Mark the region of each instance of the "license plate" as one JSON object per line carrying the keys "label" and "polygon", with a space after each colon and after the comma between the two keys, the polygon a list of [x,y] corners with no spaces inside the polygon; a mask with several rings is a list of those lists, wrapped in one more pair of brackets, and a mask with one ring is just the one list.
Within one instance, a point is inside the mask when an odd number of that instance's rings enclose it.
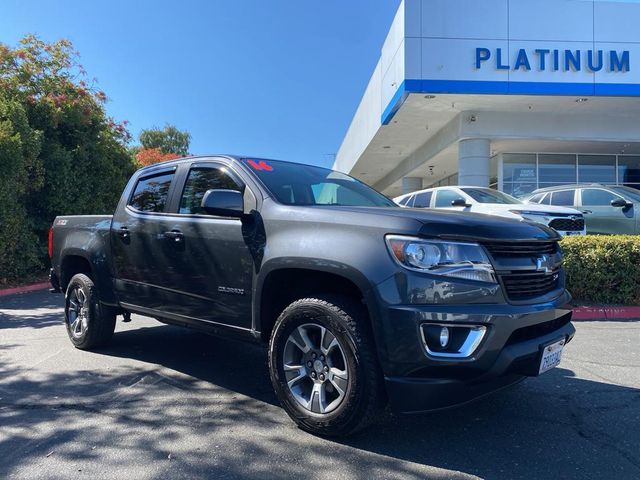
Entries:
{"label": "license plate", "polygon": [[542,354],[539,371],[539,375],[540,374],[544,373],[560,364],[563,348],[565,344],[565,340],[564,339],[549,345],[545,346]]}

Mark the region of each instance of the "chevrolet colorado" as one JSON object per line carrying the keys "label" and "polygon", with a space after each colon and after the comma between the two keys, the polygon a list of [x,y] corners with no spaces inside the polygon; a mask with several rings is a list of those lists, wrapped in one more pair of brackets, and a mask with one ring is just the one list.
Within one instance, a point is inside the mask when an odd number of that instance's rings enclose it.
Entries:
{"label": "chevrolet colorado", "polygon": [[457,405],[550,369],[559,363],[563,347],[574,335],[557,233],[543,225],[479,214],[404,208],[354,178],[335,171],[287,162],[220,155],[180,159],[140,169],[129,181],[113,216],[63,216],[55,218],[49,237],[52,291],[65,292],[64,319],[71,343],[81,350],[105,345],[113,335],[117,314],[129,321],[131,312],[154,317],[159,321],[267,344],[271,381],[283,408],[302,429],[321,435],[345,435],[367,426],[388,402],[399,412],[419,412]]}

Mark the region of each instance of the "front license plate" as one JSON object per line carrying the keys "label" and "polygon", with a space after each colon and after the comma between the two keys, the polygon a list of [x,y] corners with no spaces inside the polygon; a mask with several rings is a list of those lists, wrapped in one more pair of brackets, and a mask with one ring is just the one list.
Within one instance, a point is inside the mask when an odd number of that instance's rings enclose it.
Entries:
{"label": "front license plate", "polygon": [[542,354],[540,366],[539,370],[539,374],[542,374],[555,367],[560,364],[563,348],[565,344],[565,339],[562,340],[549,345],[545,346]]}

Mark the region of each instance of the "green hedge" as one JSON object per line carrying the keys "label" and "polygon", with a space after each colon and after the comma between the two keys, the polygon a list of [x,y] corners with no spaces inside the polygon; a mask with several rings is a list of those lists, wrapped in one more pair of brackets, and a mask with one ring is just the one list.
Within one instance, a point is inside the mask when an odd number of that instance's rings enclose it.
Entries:
{"label": "green hedge", "polygon": [[640,236],[626,235],[615,235],[609,236],[589,235],[564,238],[561,243],[564,254],[564,261],[567,277],[567,288],[573,296],[576,302],[595,304],[613,304],[640,305]]}

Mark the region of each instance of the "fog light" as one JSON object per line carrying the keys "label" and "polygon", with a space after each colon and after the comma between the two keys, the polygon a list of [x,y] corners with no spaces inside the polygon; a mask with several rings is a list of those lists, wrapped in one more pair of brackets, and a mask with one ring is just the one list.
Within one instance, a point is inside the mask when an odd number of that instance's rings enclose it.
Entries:
{"label": "fog light", "polygon": [[448,346],[450,336],[449,329],[448,327],[442,327],[439,338],[440,344],[442,348],[446,348],[447,344]]}

